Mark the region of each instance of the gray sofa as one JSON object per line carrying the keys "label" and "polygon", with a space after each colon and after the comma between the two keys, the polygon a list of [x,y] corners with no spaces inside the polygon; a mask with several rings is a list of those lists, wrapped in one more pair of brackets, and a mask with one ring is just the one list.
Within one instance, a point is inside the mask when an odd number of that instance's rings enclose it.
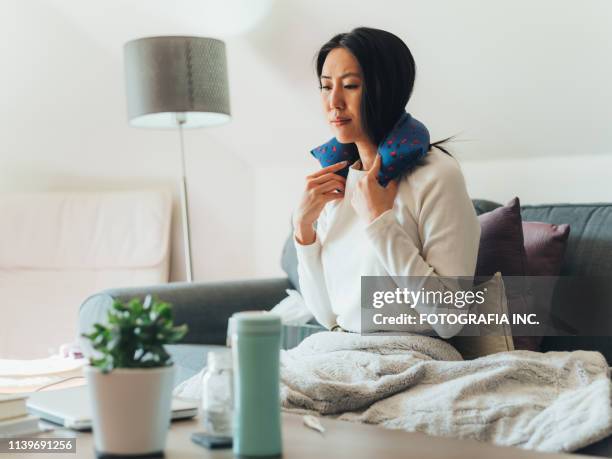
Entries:
{"label": "gray sofa", "polygon": [[[174,283],[161,285],[109,290],[91,296],[80,306],[79,321],[79,332],[88,332],[94,322],[103,321],[107,310],[115,298],[124,300],[152,293],[174,305],[175,322],[188,324],[190,330],[181,344],[168,347],[178,367],[176,384],[198,372],[204,366],[207,352],[214,346],[225,345],[228,318],[234,313],[243,310],[259,310],[270,309],[286,296],[286,289],[299,288],[297,277],[297,262],[294,247],[289,236],[283,250],[281,263],[288,277],[270,279],[207,283]],[[568,223],[571,227],[567,250],[561,273],[562,276],[601,276],[612,280],[612,204],[554,204],[521,206],[523,221],[541,221],[558,224]],[[612,323],[607,309],[595,311],[587,310],[588,305],[580,305],[574,313],[578,315],[590,314],[593,321],[609,324],[610,333],[601,337],[546,337],[543,342],[543,351],[584,349],[601,351],[612,365]],[[581,452],[612,457],[612,447],[605,441],[589,447]],[[501,205],[490,201],[473,200],[478,215]],[[294,343],[308,334],[318,331],[321,327],[314,325],[300,332],[298,339],[293,338]],[[565,315],[564,320],[571,322],[572,318]]]}

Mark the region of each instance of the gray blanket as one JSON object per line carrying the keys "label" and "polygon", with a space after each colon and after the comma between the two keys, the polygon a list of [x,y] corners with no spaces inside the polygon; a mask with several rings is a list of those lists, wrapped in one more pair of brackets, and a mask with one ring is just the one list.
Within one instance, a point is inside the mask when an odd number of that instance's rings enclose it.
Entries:
{"label": "gray blanket", "polygon": [[325,415],[344,420],[378,424],[385,427],[459,438],[470,438],[502,445],[552,452],[570,452],[604,438],[612,432],[611,393],[607,362],[600,353],[587,351],[537,353],[528,351],[505,352],[464,362],[459,353],[449,344],[441,340],[424,336],[365,336],[349,333],[324,332],[311,335],[297,347],[281,353],[281,396],[283,408],[289,411]]}

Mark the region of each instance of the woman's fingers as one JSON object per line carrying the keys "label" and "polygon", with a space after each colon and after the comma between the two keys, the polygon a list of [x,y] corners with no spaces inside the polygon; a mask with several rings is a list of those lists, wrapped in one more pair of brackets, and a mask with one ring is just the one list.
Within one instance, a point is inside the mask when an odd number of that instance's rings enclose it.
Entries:
{"label": "woman's fingers", "polygon": [[345,178],[337,174],[333,173],[329,173],[313,178],[309,179],[310,182],[314,184],[322,184],[327,182],[331,180],[337,181],[343,184],[347,181],[346,180]]}
{"label": "woman's fingers", "polygon": [[347,160],[321,169],[306,177],[305,189],[300,202],[299,206],[293,214],[293,219],[294,227],[305,225],[310,225],[315,222],[327,202],[340,199],[344,196],[344,192],[346,180],[345,178],[335,173],[348,165]]}
{"label": "woman's fingers", "polygon": [[341,184],[336,181],[330,181],[316,187],[313,191],[317,194],[322,194],[326,193],[331,192],[337,189],[342,191],[343,193],[345,188],[344,184]]}
{"label": "woman's fingers", "polygon": [[348,162],[349,161],[341,161],[343,162],[336,163],[334,164],[321,169],[313,173],[308,176],[310,178],[315,178],[326,174],[331,172],[332,173],[340,170],[347,166]]}
{"label": "woman's fingers", "polygon": [[330,192],[323,194],[322,197],[323,198],[325,202],[341,199],[344,197],[344,192]]}
{"label": "woman's fingers", "polygon": [[389,193],[394,195],[395,196],[399,187],[399,184],[398,180],[392,180],[387,184],[386,189]]}
{"label": "woman's fingers", "polygon": [[376,153],[375,159],[372,166],[366,175],[372,178],[376,178],[379,172],[381,167],[381,163],[382,159],[380,153]]}

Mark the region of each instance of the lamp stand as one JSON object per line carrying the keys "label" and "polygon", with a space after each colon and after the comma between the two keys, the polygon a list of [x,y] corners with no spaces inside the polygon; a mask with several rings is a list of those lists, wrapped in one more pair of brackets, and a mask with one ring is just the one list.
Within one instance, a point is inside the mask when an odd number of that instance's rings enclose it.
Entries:
{"label": "lamp stand", "polygon": [[180,140],[181,162],[180,198],[181,203],[182,221],[186,278],[187,282],[193,282],[193,271],[191,255],[190,229],[188,197],[187,189],[186,166],[184,147],[183,130],[183,125],[186,121],[186,117],[184,113],[176,113],[176,120],[178,125]]}

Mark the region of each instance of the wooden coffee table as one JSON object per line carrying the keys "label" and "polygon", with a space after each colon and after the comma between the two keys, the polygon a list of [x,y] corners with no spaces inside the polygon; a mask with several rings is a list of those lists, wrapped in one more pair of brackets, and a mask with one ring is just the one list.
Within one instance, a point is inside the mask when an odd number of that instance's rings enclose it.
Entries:
{"label": "wooden coffee table", "polygon": [[[298,459],[338,458],[361,459],[381,458],[382,459],[406,458],[425,459],[433,458],[480,459],[507,459],[511,458],[538,459],[573,459],[591,457],[565,454],[545,454],[514,448],[500,447],[471,440],[460,440],[430,436],[420,433],[413,433],[386,429],[381,427],[328,419],[320,420],[327,431],[323,434],[304,427],[301,415],[283,413],[283,458]],[[190,439],[191,433],[203,430],[198,418],[173,422],[168,435],[165,453],[166,459],[211,458],[233,458],[232,450],[209,450],[193,443]],[[76,437],[76,454],[53,454],[52,459],[67,458],[94,458],[93,438],[90,432],[76,432],[57,428],[52,434],[48,433],[40,436],[45,438],[54,437]],[[40,459],[42,454],[20,454],[15,457]]]}

